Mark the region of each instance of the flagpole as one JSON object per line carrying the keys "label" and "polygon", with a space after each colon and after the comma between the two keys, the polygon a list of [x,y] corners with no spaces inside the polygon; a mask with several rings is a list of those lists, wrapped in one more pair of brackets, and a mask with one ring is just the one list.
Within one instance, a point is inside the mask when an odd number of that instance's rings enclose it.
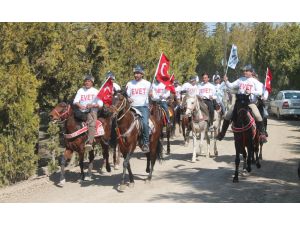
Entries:
{"label": "flagpole", "polygon": [[150,88],[151,90],[152,85],[153,85],[155,77],[158,71],[161,59],[162,58],[163,52],[162,52],[158,63],[157,68],[152,81]]}
{"label": "flagpole", "polygon": [[99,92],[100,92],[104,85],[108,80],[109,79],[111,78],[109,76],[102,85],[100,89],[99,88]]}

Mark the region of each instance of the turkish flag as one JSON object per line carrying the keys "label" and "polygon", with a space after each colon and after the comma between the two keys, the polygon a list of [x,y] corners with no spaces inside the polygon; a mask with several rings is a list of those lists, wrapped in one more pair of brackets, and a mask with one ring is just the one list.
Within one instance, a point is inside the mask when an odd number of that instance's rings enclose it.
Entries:
{"label": "turkish flag", "polygon": [[170,80],[170,75],[168,73],[169,68],[170,64],[170,62],[166,56],[165,56],[163,52],[160,57],[160,58],[157,69],[155,75],[155,76],[158,81],[164,83],[167,87],[167,85]]}
{"label": "turkish flag", "polygon": [[166,84],[166,88],[168,91],[169,89],[172,94],[176,94],[174,83],[175,77],[173,73],[172,75],[167,85]]}
{"label": "turkish flag", "polygon": [[268,67],[267,69],[265,83],[265,87],[266,89],[269,93],[270,94],[272,90],[271,84],[272,78],[272,74],[270,69]]}
{"label": "turkish flag", "polygon": [[100,89],[98,95],[97,93],[97,97],[101,100],[102,100],[105,105],[110,106],[112,104],[113,90],[113,83],[111,77],[109,77],[105,82]]}

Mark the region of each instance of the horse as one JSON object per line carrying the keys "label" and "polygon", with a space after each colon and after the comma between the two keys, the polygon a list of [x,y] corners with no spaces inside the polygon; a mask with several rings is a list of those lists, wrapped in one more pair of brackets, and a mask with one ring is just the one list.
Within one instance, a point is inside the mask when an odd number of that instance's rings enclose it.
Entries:
{"label": "horse", "polygon": [[[89,180],[91,176],[91,172],[93,165],[93,161],[95,156],[93,150],[89,151],[89,160],[88,173],[86,178],[83,168],[84,155],[85,151],[85,143],[88,137],[86,131],[78,135],[72,135],[85,128],[81,122],[76,121],[74,114],[75,108],[69,104],[62,102],[55,106],[53,110],[50,113],[50,118],[53,123],[59,123],[64,124],[65,128],[65,144],[66,148],[62,156],[61,161],[61,172],[60,181],[57,185],[63,187],[65,183],[65,168],[66,164],[71,158],[74,151],[78,153],[79,157],[79,164],[81,172],[81,181]],[[111,121],[109,117],[105,118],[100,118],[104,131],[104,134],[98,137],[95,137],[95,143],[100,143],[102,147],[103,151],[103,157],[106,164],[106,168],[107,172],[111,172],[111,168],[109,162],[109,143],[111,132]]]}
{"label": "horse", "polygon": [[233,117],[232,129],[234,134],[235,148],[236,152],[235,161],[235,172],[233,180],[234,184],[239,181],[238,177],[240,158],[240,154],[242,154],[244,161],[243,170],[246,171],[251,172],[251,163],[254,157],[254,151],[256,155],[256,164],[257,168],[260,168],[260,164],[259,160],[258,153],[254,148],[254,145],[258,143],[259,139],[259,135],[256,129],[255,120],[251,114],[250,109],[248,105],[250,101],[249,95],[241,94],[236,94],[236,100],[235,107],[233,113]]}
{"label": "horse", "polygon": [[212,137],[214,144],[214,155],[217,156],[218,154],[216,142],[217,131],[219,124],[220,118],[219,114],[215,111],[215,120],[213,125],[213,129],[210,133],[212,134],[210,135],[209,135],[207,119],[208,119],[206,115],[208,114],[208,112],[204,113],[204,109],[207,110],[207,107],[197,96],[193,97],[187,95],[185,98],[186,109],[185,116],[189,118],[193,139],[193,151],[192,162],[196,162],[196,138],[198,133],[200,136],[200,146],[199,144],[200,154],[201,154],[203,147],[203,141],[205,136],[207,144],[206,153],[206,154],[207,159],[210,155],[210,140]]}
{"label": "horse", "polygon": [[[142,146],[140,142],[142,133],[142,125],[137,111],[134,111],[133,106],[132,108],[125,92],[122,93],[117,93],[113,98],[113,103],[111,107],[113,112],[113,116],[116,120],[117,139],[120,152],[122,153],[124,159],[123,164],[123,170],[122,177],[119,189],[121,191],[125,191],[125,180],[126,170],[128,170],[129,178],[129,187],[134,187],[134,177],[132,172],[130,163],[130,159],[137,145]],[[152,126],[150,137],[150,144],[149,146],[150,152],[146,154],[147,159],[146,172],[149,174],[146,180],[150,182],[152,178],[153,169],[157,158],[162,160],[162,144],[160,140],[161,135],[163,126],[163,115],[157,104],[154,104],[150,112],[150,119]]]}

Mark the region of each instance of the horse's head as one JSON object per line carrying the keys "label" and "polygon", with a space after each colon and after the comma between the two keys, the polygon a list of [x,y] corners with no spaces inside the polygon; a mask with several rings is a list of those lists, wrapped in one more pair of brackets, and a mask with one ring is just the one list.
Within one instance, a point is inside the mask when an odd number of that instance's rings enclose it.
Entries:
{"label": "horse's head", "polygon": [[64,102],[62,102],[55,106],[55,108],[51,111],[49,115],[51,120],[53,123],[65,121],[70,115],[71,107],[70,105]]}
{"label": "horse's head", "polygon": [[233,120],[237,123],[244,123],[248,121],[249,120],[248,116],[249,112],[249,106],[248,106],[250,102],[250,96],[245,94],[236,94],[236,98],[235,109],[233,113],[233,117],[231,118],[236,118]]}
{"label": "horse's head", "polygon": [[188,117],[192,116],[193,112],[197,109],[197,105],[198,105],[197,99],[196,97],[186,96],[185,99],[186,97],[185,102],[186,108],[185,115],[190,116]]}
{"label": "horse's head", "polygon": [[123,109],[125,109],[128,104],[128,100],[126,96],[122,92],[118,92],[113,96],[112,105],[110,106],[110,110],[113,114],[112,117],[116,117],[119,113],[123,111]]}

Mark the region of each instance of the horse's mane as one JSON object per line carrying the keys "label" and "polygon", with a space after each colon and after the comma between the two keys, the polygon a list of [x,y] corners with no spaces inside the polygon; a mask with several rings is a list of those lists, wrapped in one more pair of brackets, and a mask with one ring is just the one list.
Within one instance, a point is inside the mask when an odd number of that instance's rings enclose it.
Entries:
{"label": "horse's mane", "polygon": [[249,116],[246,115],[250,112],[250,109],[248,105],[250,102],[250,100],[249,95],[241,94],[236,94],[236,101],[235,106],[233,111],[232,120],[236,127],[241,127],[245,124],[248,124],[250,120]]}

